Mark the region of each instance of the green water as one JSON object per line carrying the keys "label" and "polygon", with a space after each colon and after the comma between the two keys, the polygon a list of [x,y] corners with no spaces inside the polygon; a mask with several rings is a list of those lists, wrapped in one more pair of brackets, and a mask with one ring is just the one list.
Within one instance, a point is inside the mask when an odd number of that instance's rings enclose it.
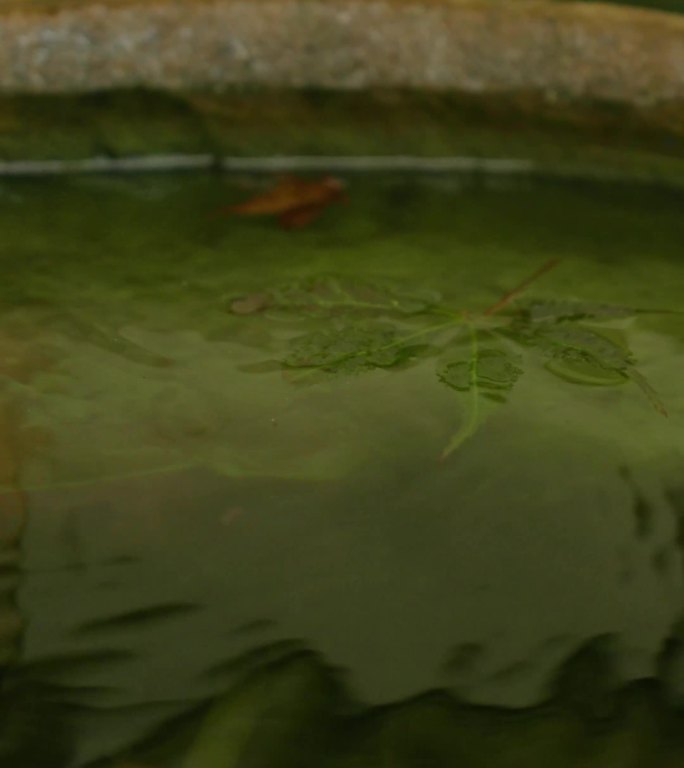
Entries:
{"label": "green water", "polygon": [[[684,538],[684,235],[681,193],[651,188],[476,177],[349,177],[349,198],[302,231],[284,231],[272,220],[214,217],[217,207],[250,197],[270,180],[186,175],[11,182],[0,186],[0,484],[3,608],[0,617],[0,764],[20,768],[83,766],[211,768],[305,766],[678,766],[684,761],[680,708],[684,694],[682,542]],[[500,311],[485,311],[551,259],[560,261]],[[270,297],[262,310],[236,315],[235,301],[258,294]]]}

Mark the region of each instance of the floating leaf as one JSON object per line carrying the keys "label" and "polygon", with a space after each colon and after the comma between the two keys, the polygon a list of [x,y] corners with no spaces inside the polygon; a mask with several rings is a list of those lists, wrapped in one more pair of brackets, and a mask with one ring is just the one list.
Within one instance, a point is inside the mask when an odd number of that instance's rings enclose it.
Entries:
{"label": "floating leaf", "polygon": [[293,176],[286,176],[264,192],[240,204],[229,206],[219,210],[217,214],[230,214],[242,216],[256,216],[273,215],[278,216],[279,224],[286,229],[299,229],[314,221],[332,203],[345,198],[345,183],[338,179],[329,175],[319,179],[304,179]]}
{"label": "floating leaf", "polygon": [[341,180],[331,176],[326,176],[319,179],[305,179],[294,176],[285,176],[264,192],[243,203],[231,206],[224,211],[244,216],[281,214],[308,206],[324,204],[340,198],[346,185]]}
{"label": "floating leaf", "polygon": [[279,225],[284,229],[289,230],[302,229],[319,218],[327,207],[328,201],[324,203],[315,204],[294,208],[281,214],[278,219]]}

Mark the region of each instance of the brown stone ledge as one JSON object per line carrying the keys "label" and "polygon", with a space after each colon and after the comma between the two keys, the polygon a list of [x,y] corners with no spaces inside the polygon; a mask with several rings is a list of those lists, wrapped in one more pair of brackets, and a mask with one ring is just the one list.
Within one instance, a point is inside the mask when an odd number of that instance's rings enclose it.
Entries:
{"label": "brown stone ledge", "polygon": [[351,89],[406,88],[481,94],[536,91],[548,102],[605,101],[643,107],[684,102],[684,16],[596,4],[484,0],[229,0],[127,2],[104,2],[26,9],[10,5],[0,11],[0,90],[7,92],[78,92],[139,86],[166,89],[248,86]]}

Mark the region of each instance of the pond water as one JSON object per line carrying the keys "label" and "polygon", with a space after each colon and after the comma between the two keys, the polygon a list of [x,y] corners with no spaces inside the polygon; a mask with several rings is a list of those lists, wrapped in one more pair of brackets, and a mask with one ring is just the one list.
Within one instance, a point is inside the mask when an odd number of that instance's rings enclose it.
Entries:
{"label": "pond water", "polygon": [[683,193],[639,186],[484,177],[349,177],[347,199],[301,230],[283,230],[270,218],[213,215],[219,207],[249,198],[273,183],[269,178],[187,175],[15,181],[0,185],[0,580],[0,763],[9,768],[195,768],[343,766],[502,766],[684,766],[684,301]]}

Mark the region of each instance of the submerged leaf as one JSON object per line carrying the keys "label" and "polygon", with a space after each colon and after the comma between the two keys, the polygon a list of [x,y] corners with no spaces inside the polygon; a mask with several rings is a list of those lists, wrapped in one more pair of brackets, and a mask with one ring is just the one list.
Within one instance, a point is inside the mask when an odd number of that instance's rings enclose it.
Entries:
{"label": "submerged leaf", "polygon": [[579,301],[550,301],[531,301],[523,309],[523,317],[528,321],[534,323],[541,323],[584,320],[590,319],[597,320],[605,320],[629,317],[636,315],[638,311],[627,307]]}
{"label": "submerged leaf", "polygon": [[300,312],[312,312],[318,314],[389,314],[412,315],[428,311],[440,301],[440,295],[434,291],[408,290],[400,286],[379,285],[366,281],[330,275],[325,275],[293,282],[273,291],[273,307]]}
{"label": "submerged leaf", "polygon": [[351,325],[311,333],[294,339],[291,344],[290,352],[282,362],[288,368],[316,368],[329,373],[351,373],[376,368],[385,368],[394,366],[410,358],[417,349],[415,345],[406,345],[396,329],[385,324],[367,324]]}
{"label": "submerged leaf", "polygon": [[610,386],[623,383],[627,380],[627,370],[634,360],[629,350],[603,335],[582,326],[575,325],[558,327],[550,325],[544,325],[537,334],[539,344],[550,358],[546,366],[550,372],[573,383],[601,386]]}
{"label": "submerged leaf", "polygon": [[505,402],[505,393],[511,389],[523,371],[519,366],[519,359],[503,348],[495,347],[480,348],[476,329],[471,326],[471,342],[468,354],[456,359],[451,359],[442,364],[436,373],[440,381],[455,390],[470,393],[467,416],[455,433],[442,453],[442,459],[446,458],[474,434],[482,418],[480,402],[482,397],[488,397],[496,402]]}
{"label": "submerged leaf", "polygon": [[594,357],[581,350],[569,349],[562,354],[553,357],[546,364],[546,369],[552,373],[572,383],[600,386],[613,386],[625,383],[628,379],[627,375],[621,370],[604,366]]}
{"label": "submerged leaf", "polygon": [[624,370],[633,363],[633,357],[629,349],[606,335],[581,325],[556,325],[551,322],[535,326],[528,325],[511,327],[509,335],[518,342],[538,348],[552,358],[568,358],[573,360],[581,358],[607,370],[620,371]]}
{"label": "submerged leaf", "polygon": [[602,321],[632,317],[643,314],[656,315],[667,314],[665,315],[680,314],[677,310],[638,308],[574,300],[532,300],[522,307],[521,316],[528,322],[567,322],[587,320]]}
{"label": "submerged leaf", "polygon": [[[306,321],[327,320],[329,327],[291,339],[288,351],[278,359],[283,369],[309,369],[304,373],[284,377],[295,379],[307,376],[309,372],[352,373],[401,365],[427,353],[443,358],[437,370],[438,381],[458,392],[468,394],[465,417],[441,455],[445,458],[473,434],[485,416],[485,405],[502,404],[522,372],[522,359],[509,350],[515,343],[541,354],[547,371],[571,383],[598,386],[616,386],[632,380],[662,415],[667,413],[656,392],[635,365],[636,361],[621,332],[598,324],[607,320],[630,317],[650,310],[564,299],[528,301],[515,311],[505,311],[530,285],[557,265],[558,260],[550,260],[480,313],[446,307],[437,292],[332,275],[320,275],[292,282],[269,292],[239,300],[234,310],[248,315],[265,308],[281,317]],[[460,330],[469,329],[470,347],[463,347]]]}
{"label": "submerged leaf", "polygon": [[667,412],[657,393],[642,374],[636,369],[633,355],[627,347],[604,334],[578,324],[558,325],[547,323],[535,328],[529,325],[511,328],[509,334],[519,342],[539,348],[551,359],[545,364],[548,371],[572,383],[600,386],[620,385],[629,379],[639,387],[659,413],[666,416]]}
{"label": "submerged leaf", "polygon": [[655,390],[641,373],[633,366],[628,369],[627,374],[632,381],[640,388],[643,393],[649,400],[655,409],[662,415],[667,417],[668,413],[663,403]]}
{"label": "submerged leaf", "polygon": [[511,355],[505,350],[497,348],[479,349],[476,356],[472,356],[467,359],[461,359],[451,360],[442,364],[438,371],[438,378],[448,386],[459,391],[468,391],[474,387],[497,390],[510,390],[522,373],[518,358]]}

